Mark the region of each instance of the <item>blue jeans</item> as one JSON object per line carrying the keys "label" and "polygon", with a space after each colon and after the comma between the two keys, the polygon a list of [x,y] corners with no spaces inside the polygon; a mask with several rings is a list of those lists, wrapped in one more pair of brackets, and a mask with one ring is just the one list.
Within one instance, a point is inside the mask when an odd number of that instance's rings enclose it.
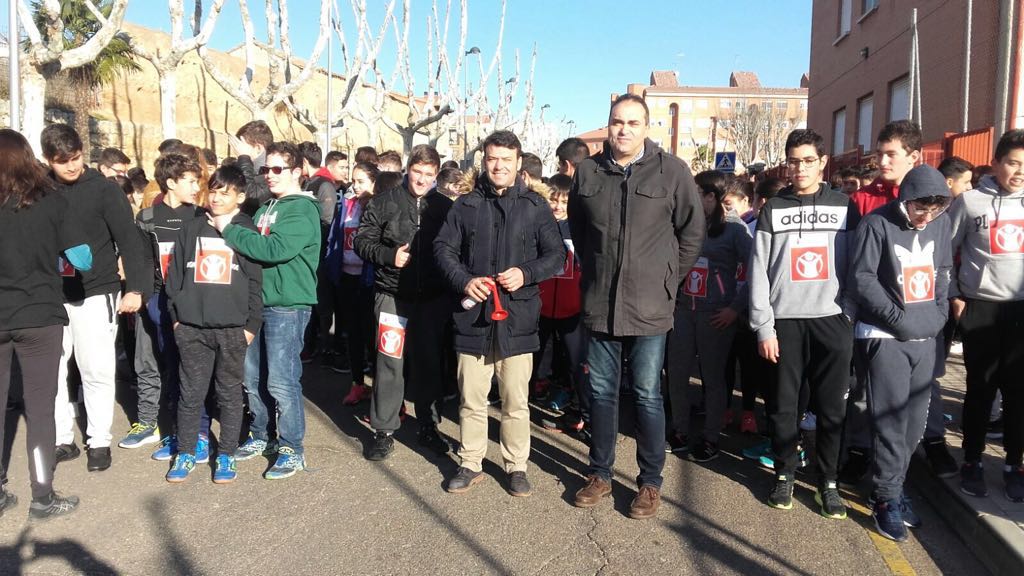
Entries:
{"label": "blue jeans", "polygon": [[[303,345],[304,332],[311,315],[310,308],[265,307],[263,311],[263,325],[253,344],[248,347],[245,360],[245,390],[249,403],[251,418],[250,431],[255,439],[268,441],[269,407],[265,392],[276,403],[277,425],[280,446],[289,448],[302,455],[305,430],[304,403],[301,383],[302,367],[300,356]],[[261,361],[264,353],[266,357],[267,377],[265,387],[261,387]]]}
{"label": "blue jeans", "polygon": [[666,335],[619,337],[593,332],[590,337],[588,349],[589,378],[591,402],[591,427],[592,435],[589,473],[611,482],[618,428],[618,404],[623,353],[629,358],[633,395],[635,403],[637,457],[640,473],[637,479],[637,486],[651,485],[660,489],[663,479],[661,474],[665,461],[665,415],[661,389],[661,373],[665,355]]}

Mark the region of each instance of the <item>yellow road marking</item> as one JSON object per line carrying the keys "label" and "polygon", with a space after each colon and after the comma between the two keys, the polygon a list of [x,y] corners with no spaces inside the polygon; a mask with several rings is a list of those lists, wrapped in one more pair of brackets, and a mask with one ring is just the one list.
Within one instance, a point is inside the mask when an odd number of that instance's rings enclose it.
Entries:
{"label": "yellow road marking", "polygon": [[[860,522],[868,534],[872,543],[879,552],[886,565],[894,576],[916,576],[916,572],[907,560],[898,544],[878,534],[874,529],[873,523],[869,520],[868,525],[864,527],[864,522]],[[872,512],[863,505],[847,497],[845,499],[849,507],[870,520]]]}

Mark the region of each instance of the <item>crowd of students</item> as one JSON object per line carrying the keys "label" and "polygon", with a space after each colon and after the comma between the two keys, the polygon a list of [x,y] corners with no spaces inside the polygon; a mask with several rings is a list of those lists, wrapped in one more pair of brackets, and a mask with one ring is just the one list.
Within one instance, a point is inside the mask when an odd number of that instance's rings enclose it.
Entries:
{"label": "crowd of students", "polygon": [[[444,402],[454,388],[459,399],[458,469],[445,490],[462,494],[484,479],[489,405],[500,404],[500,446],[509,494],[527,497],[531,401],[545,427],[565,432],[590,446],[587,481],[573,503],[595,507],[610,491],[621,386],[629,387],[637,418],[638,492],[628,515],[645,519],[657,514],[665,454],[687,455],[700,464],[717,458],[722,428],[734,425],[733,391],[741,387],[740,432],[766,435],[742,452],[776,471],[766,502],[776,508],[791,509],[797,469],[808,464],[801,435],[813,429],[818,505],[826,518],[847,517],[839,484],[857,485],[870,471],[873,515],[880,534],[901,542],[920,522],[904,489],[907,467],[919,443],[938,476],[960,475],[965,494],[988,495],[981,459],[994,414],[1000,412],[1005,444],[1004,493],[1012,502],[1024,502],[1024,392],[1013,374],[1024,356],[1016,334],[1024,315],[1024,131],[1005,133],[988,168],[948,157],[937,169],[921,164],[921,132],[911,121],[890,122],[879,134],[872,170],[838,169],[831,184],[823,182],[829,160],[819,134],[795,129],[786,142],[788,179],[746,179],[711,171],[695,174],[647,138],[648,110],[641,99],[627,95],[612,103],[606,148],[594,155],[575,137],[557,147],[558,174],[543,176],[543,159],[526,151],[510,131],[493,132],[483,143],[481,168],[464,172],[428,145],[415,145],[408,157],[363,146],[355,155],[276,140],[265,122],[249,122],[232,135],[230,159],[176,140],[162,142],[151,180],[118,149],[102,150],[95,169],[85,166],[79,134],[64,124],[43,129],[41,167],[21,134],[0,130],[0,396],[7,395],[14,370],[22,378],[34,517],[44,518],[74,511],[79,500],[52,491],[54,467],[80,456],[74,432],[76,394],[86,409],[87,469],[98,472],[110,467],[117,358],[128,358],[138,398],[131,428],[117,445],[126,449],[154,445],[153,460],[170,461],[165,480],[183,483],[199,464],[213,460],[213,482],[230,483],[238,477],[237,462],[265,455],[267,480],[285,479],[306,468],[303,364],[350,375],[338,388],[338,401],[350,406],[369,401],[367,460],[387,460],[412,399],[420,445],[443,457],[453,445],[439,430]],[[961,338],[968,380],[963,416],[964,464],[958,467],[946,445],[939,380],[954,336]],[[755,404],[760,395],[767,419],[759,426]],[[0,512],[17,499],[3,488]],[[211,439],[211,415],[220,427]]]}

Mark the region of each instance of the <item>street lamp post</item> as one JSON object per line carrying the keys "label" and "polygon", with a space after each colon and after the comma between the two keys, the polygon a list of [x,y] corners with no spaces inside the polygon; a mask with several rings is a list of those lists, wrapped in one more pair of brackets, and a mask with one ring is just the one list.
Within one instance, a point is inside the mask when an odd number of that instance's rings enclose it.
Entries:
{"label": "street lamp post", "polygon": [[[464,170],[469,168],[468,153],[468,111],[469,107],[468,94],[468,57],[465,62],[464,75],[464,99],[463,122],[463,160],[462,162]],[[482,53],[478,47],[474,46],[465,52],[464,56],[476,55],[478,56]]]}

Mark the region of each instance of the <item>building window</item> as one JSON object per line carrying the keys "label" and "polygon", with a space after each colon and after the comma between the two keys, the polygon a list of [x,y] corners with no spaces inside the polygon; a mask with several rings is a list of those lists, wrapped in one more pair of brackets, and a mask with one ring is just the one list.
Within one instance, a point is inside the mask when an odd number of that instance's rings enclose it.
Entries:
{"label": "building window", "polygon": [[844,145],[846,125],[846,112],[845,107],[834,112],[833,117],[833,131],[832,154],[841,154],[845,149]]}
{"label": "building window", "polygon": [[865,153],[873,148],[872,132],[873,110],[873,95],[867,95],[857,101],[857,144],[861,146]]}
{"label": "building window", "polygon": [[870,12],[877,8],[879,4],[879,0],[861,0],[861,16],[866,15]]}
{"label": "building window", "polygon": [[688,99],[684,99],[679,101],[679,105],[680,111],[685,112],[692,112],[692,101]]}
{"label": "building window", "polygon": [[852,0],[840,0],[838,18],[838,29],[837,38],[841,38],[845,36],[850,32],[852,17]]}
{"label": "building window", "polygon": [[909,96],[909,76],[903,76],[890,83],[889,88],[889,112],[888,117],[889,121],[909,119],[909,109],[910,105]]}
{"label": "building window", "polygon": [[784,101],[776,101],[775,105],[777,110],[782,110],[784,111],[788,109],[788,102]]}
{"label": "building window", "polygon": [[698,118],[696,121],[696,127],[704,129],[710,128],[711,123],[709,118]]}
{"label": "building window", "polygon": [[727,109],[731,108],[732,104],[733,103],[729,100],[721,100],[719,103],[719,108]]}
{"label": "building window", "polygon": [[708,100],[706,99],[698,99],[696,102],[696,107],[699,109],[707,109],[708,105]]}
{"label": "building window", "polygon": [[806,110],[807,108],[807,102],[806,100],[802,100],[800,103],[800,109],[802,110]]}

